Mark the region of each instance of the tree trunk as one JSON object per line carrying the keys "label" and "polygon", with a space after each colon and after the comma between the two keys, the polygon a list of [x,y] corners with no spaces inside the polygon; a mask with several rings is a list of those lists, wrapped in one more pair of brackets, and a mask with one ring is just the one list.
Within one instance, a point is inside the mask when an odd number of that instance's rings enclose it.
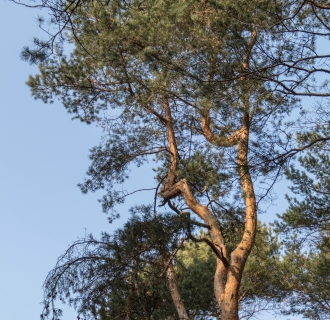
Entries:
{"label": "tree trunk", "polygon": [[[214,293],[220,309],[222,320],[239,320],[238,312],[239,290],[242,276],[245,264],[253,246],[256,232],[257,218],[257,210],[255,194],[249,168],[248,158],[249,144],[249,101],[246,92],[243,97],[244,109],[242,121],[242,127],[227,138],[213,135],[210,126],[209,109],[202,118],[202,128],[204,135],[209,142],[215,145],[223,147],[228,147],[237,146],[237,170],[242,188],[245,205],[245,226],[242,238],[232,253],[229,255],[226,242],[223,236],[219,222],[208,207],[198,202],[191,191],[187,179],[182,179],[176,183],[176,174],[178,154],[171,115],[171,111],[168,102],[165,104],[166,118],[166,123],[171,160],[171,164],[166,181],[163,185],[160,195],[164,198],[165,202],[181,194],[189,208],[203,220],[208,227],[210,236],[212,241],[209,245],[215,253],[217,257],[217,265],[214,278]],[[185,309],[176,286],[173,268],[171,264],[167,271],[168,281],[173,301],[177,309],[180,319],[189,319]],[[253,34],[251,45],[243,62],[243,68],[246,68],[247,63],[251,49],[255,41],[256,34]]]}
{"label": "tree trunk", "polygon": [[[237,275],[241,273],[241,270],[234,270],[231,266],[226,270],[220,265],[224,264],[220,261],[216,262],[218,263],[217,269],[215,274],[214,289],[217,300],[221,313],[221,320],[239,320],[238,313],[238,291],[240,283],[240,277],[237,278]],[[216,280],[220,276],[224,277],[227,279],[219,284]]]}
{"label": "tree trunk", "polygon": [[189,320],[189,317],[186,310],[182,300],[176,283],[175,274],[173,267],[172,262],[168,265],[168,267],[166,271],[166,277],[169,288],[173,302],[177,311],[180,320]]}

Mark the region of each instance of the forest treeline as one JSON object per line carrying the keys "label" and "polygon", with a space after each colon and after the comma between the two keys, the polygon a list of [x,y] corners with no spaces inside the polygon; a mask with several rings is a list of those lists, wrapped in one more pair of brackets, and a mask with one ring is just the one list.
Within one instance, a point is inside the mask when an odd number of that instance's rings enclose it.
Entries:
{"label": "forest treeline", "polygon": [[[76,307],[79,319],[182,319],[217,319],[228,320],[249,319],[266,310],[288,315],[301,315],[309,319],[330,319],[330,238],[329,115],[329,68],[330,4],[329,0],[203,0],[43,0],[39,4],[31,1],[22,5],[43,9],[47,19],[39,17],[40,26],[45,32],[45,39],[34,38],[34,46],[24,48],[21,55],[23,60],[39,65],[39,73],[29,77],[28,83],[33,97],[49,104],[58,99],[74,118],[86,123],[99,125],[105,130],[100,144],[90,150],[90,164],[85,181],[78,185],[84,193],[103,190],[104,194],[100,201],[111,222],[122,213],[119,205],[126,201],[132,205],[130,216],[124,226],[111,234],[103,233],[99,239],[90,235],[73,243],[58,260],[45,280],[42,318],[60,319],[62,313],[57,304],[61,301]],[[273,187],[281,179],[288,179],[291,190],[288,197],[288,208],[271,227],[258,221],[258,213],[273,201]],[[154,194],[138,207],[130,202],[130,194],[140,190],[125,191],[129,183],[130,172],[146,165],[153,169],[154,178],[149,185]]]}

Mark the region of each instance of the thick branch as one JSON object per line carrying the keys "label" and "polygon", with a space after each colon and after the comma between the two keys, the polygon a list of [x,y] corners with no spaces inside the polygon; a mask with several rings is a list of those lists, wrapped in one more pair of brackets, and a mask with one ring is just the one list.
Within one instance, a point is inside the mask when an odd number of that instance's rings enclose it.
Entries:
{"label": "thick branch", "polygon": [[164,117],[149,106],[146,107],[147,112],[148,112],[154,115],[164,124],[168,123],[167,122],[166,118]]}
{"label": "thick branch", "polygon": [[167,178],[164,184],[163,188],[164,190],[174,185],[177,175],[176,177],[176,172],[178,164],[178,157],[179,159],[174,130],[174,126],[170,107],[169,102],[167,97],[165,97],[164,101],[165,117],[169,150],[170,152],[170,169],[169,167]]}
{"label": "thick branch", "polygon": [[212,144],[221,147],[231,147],[237,145],[238,142],[240,138],[241,133],[241,129],[236,131],[231,135],[229,137],[225,137],[218,135],[214,135],[211,130],[210,125],[210,120],[209,111],[208,111],[206,116],[202,117],[201,121],[203,134],[206,139]]}
{"label": "thick branch", "polygon": [[160,195],[164,198],[165,202],[181,194],[184,196],[185,201],[189,208],[201,218],[209,227],[209,231],[214,245],[217,249],[218,253],[217,256],[222,256],[226,260],[228,259],[228,255],[226,245],[219,225],[217,220],[207,206],[203,206],[196,200],[191,191],[188,184],[187,179],[183,179],[178,182],[168,189],[161,191]]}
{"label": "thick branch", "polygon": [[195,219],[191,219],[190,214],[185,212],[181,212],[178,208],[174,206],[170,200],[167,201],[167,202],[170,208],[175,212],[180,215],[182,214],[186,214],[189,215],[189,223],[190,223],[197,226],[209,229],[210,227],[209,225],[202,223],[199,222],[194,220]]}
{"label": "thick branch", "polygon": [[321,9],[329,10],[330,8],[330,6],[328,5],[322,4],[312,0],[308,1],[314,6]]}
{"label": "thick branch", "polygon": [[[243,235],[240,242],[232,253],[232,265],[236,268],[240,279],[243,271],[244,266],[253,246],[256,233],[257,219],[257,207],[253,184],[250,172],[248,160],[249,145],[250,111],[250,106],[249,95],[245,87],[246,85],[244,76],[241,77],[242,83],[244,93],[242,99],[244,106],[244,111],[242,119],[242,126],[240,139],[237,145],[237,159],[238,171],[245,201],[245,209],[246,213],[245,218],[245,226]],[[252,33],[252,39],[242,63],[242,68],[244,72],[248,67],[251,51],[256,41],[257,34],[254,30]]]}

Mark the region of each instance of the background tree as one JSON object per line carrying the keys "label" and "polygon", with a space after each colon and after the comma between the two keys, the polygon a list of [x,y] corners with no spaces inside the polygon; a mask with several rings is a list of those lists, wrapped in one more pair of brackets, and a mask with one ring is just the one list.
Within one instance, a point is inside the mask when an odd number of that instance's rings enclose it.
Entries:
{"label": "background tree", "polygon": [[183,222],[181,217],[166,214],[160,217],[151,217],[149,206],[133,209],[133,216],[125,225],[123,229],[119,229],[112,235],[104,233],[99,241],[91,235],[73,243],[63,255],[59,258],[56,266],[49,274],[45,282],[44,309],[42,317],[46,317],[51,313],[56,320],[61,314],[61,310],[55,308],[54,304],[56,299],[67,302],[76,308],[80,317],[85,318],[116,319],[163,319],[176,313],[170,292],[166,287],[166,285],[173,289],[173,279],[169,277],[167,270],[173,270],[171,255],[176,248],[183,229]]}
{"label": "background tree", "polygon": [[[305,154],[299,157],[300,168],[290,167],[285,174],[293,184],[291,190],[296,197],[287,197],[290,205],[287,211],[281,216],[282,221],[277,223],[278,228],[285,236],[287,251],[284,261],[287,271],[286,277],[289,284],[288,291],[292,292],[284,313],[302,314],[309,319],[328,319],[330,314],[330,233],[330,222],[329,199],[330,187],[329,170],[330,166],[329,151],[329,142],[323,141],[314,145],[312,149]],[[329,135],[329,128],[324,117],[326,113],[323,108],[318,128],[311,132],[305,131],[300,134],[299,140],[302,145]]]}
{"label": "background tree", "polygon": [[[203,239],[208,236],[195,228],[193,240],[189,240],[188,223],[187,217],[170,214],[154,217],[152,213],[152,206],[133,208],[132,216],[122,229],[118,229],[111,235],[104,233],[99,241],[90,235],[73,243],[58,260],[57,265],[49,274],[45,282],[44,308],[43,317],[51,313],[57,318],[62,312],[55,307],[56,299],[68,303],[76,308],[80,319],[99,318],[103,320],[117,319],[179,319],[171,295],[172,284],[168,281],[171,275],[167,272],[170,268],[175,274],[175,284],[178,288],[190,319],[220,319],[221,317],[214,295],[212,278],[216,264],[214,253]],[[269,271],[270,265],[275,271],[280,267],[279,256],[279,244],[273,239],[266,226],[261,226],[257,238],[256,243],[244,273],[240,296],[240,314],[244,317],[250,318],[259,311],[275,307],[281,295],[273,289],[275,279]],[[256,272],[256,264],[260,265]]]}

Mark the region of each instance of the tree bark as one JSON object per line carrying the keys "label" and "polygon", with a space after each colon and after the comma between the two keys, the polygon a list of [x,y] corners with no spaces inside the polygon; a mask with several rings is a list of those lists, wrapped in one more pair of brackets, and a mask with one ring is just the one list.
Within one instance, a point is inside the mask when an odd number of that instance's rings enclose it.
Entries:
{"label": "tree bark", "polygon": [[[217,264],[214,277],[214,293],[220,309],[222,320],[239,320],[238,311],[239,289],[245,264],[253,246],[256,232],[257,218],[257,208],[252,179],[250,174],[248,161],[249,141],[249,132],[250,122],[249,115],[250,109],[249,102],[248,91],[245,85],[245,73],[247,69],[252,49],[256,41],[257,34],[254,29],[251,34],[251,41],[242,62],[242,77],[241,77],[243,93],[242,101],[244,106],[242,121],[242,126],[229,136],[219,136],[212,133],[210,125],[210,112],[208,108],[204,110],[201,120],[203,135],[211,144],[222,147],[232,147],[237,146],[237,169],[241,184],[245,203],[245,226],[243,235],[239,243],[229,257],[227,246],[218,221],[207,206],[200,204],[193,195],[185,178],[176,183],[176,173],[178,157],[178,152],[176,144],[172,117],[170,108],[167,98],[164,105],[165,109],[166,124],[171,162],[167,178],[160,193],[160,195],[164,198],[164,202],[181,194],[189,208],[202,219],[209,228],[209,233],[213,243],[212,250],[216,253],[217,259]],[[179,307],[181,300],[172,296],[173,301],[177,301]],[[209,76],[212,81],[212,69]],[[180,318],[187,315],[181,313]],[[171,272],[169,267],[168,272],[169,277]],[[173,288],[173,292],[176,292],[177,288]]]}
{"label": "tree bark", "polygon": [[171,261],[167,267],[166,273],[166,277],[171,296],[176,309],[180,320],[189,320],[189,317],[182,300],[178,289],[175,277],[175,273],[174,271],[172,262]]}

